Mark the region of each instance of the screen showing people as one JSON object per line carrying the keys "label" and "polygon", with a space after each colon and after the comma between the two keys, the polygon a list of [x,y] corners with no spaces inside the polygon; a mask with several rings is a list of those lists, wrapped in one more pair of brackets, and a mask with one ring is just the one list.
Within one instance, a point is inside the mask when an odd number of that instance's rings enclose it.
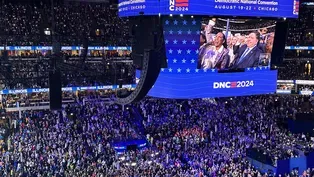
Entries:
{"label": "screen showing people", "polygon": [[222,70],[252,68],[262,66],[269,66],[271,61],[271,54],[273,46],[275,31],[275,21],[271,20],[251,19],[219,19],[213,18],[209,19],[204,18],[200,35],[200,45],[197,66],[198,69],[215,69]]}

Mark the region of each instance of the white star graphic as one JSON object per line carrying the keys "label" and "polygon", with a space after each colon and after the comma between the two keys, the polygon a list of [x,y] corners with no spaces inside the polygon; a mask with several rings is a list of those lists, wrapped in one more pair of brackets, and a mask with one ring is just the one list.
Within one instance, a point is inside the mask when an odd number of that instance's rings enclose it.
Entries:
{"label": "white star graphic", "polygon": [[195,72],[198,73],[199,71],[199,69],[195,69]]}
{"label": "white star graphic", "polygon": [[166,25],[169,25],[169,21],[167,19],[165,22]]}
{"label": "white star graphic", "polygon": [[256,70],[258,68],[255,67],[252,69]]}
{"label": "white star graphic", "polygon": [[179,74],[181,72],[181,68],[178,68],[177,71]]}
{"label": "white star graphic", "polygon": [[182,50],[180,49],[176,51],[179,53],[177,54],[181,54]]}
{"label": "white star graphic", "polygon": [[161,70],[163,73],[165,69],[163,68],[161,68]]}
{"label": "white star graphic", "polygon": [[169,62],[168,58],[167,60],[167,64]]}
{"label": "white star graphic", "polygon": [[262,69],[262,67],[258,67],[260,68],[261,71]]}
{"label": "white star graphic", "polygon": [[177,63],[177,60],[175,59],[173,59],[173,63]]}
{"label": "white star graphic", "polygon": [[196,21],[194,19],[192,22],[193,25],[196,25]]}
{"label": "white star graphic", "polygon": [[175,40],[174,39],[173,44],[177,44],[177,42],[179,41]]}
{"label": "white star graphic", "polygon": [[207,72],[207,69],[202,70],[205,72]]}
{"label": "white star graphic", "polygon": [[197,33],[195,34],[200,35],[200,31],[199,30],[195,32]]}
{"label": "white star graphic", "polygon": [[181,29],[180,31],[179,29],[178,34],[181,35],[182,33]]}
{"label": "white star graphic", "polygon": [[168,44],[170,42],[167,40],[165,40],[165,44]]}
{"label": "white star graphic", "polygon": [[199,52],[198,48],[196,51],[195,49],[196,54],[200,53]]}
{"label": "white star graphic", "polygon": [[173,31],[171,30],[170,29],[169,34],[173,34]]}
{"label": "white star graphic", "polygon": [[195,60],[193,59],[192,58],[191,63],[195,63]]}
{"label": "white star graphic", "polygon": [[186,52],[188,53],[186,54],[190,54],[191,52],[191,50],[189,48]]}
{"label": "white star graphic", "polygon": [[187,21],[185,19],[183,22],[183,25],[187,25]]}
{"label": "white star graphic", "polygon": [[186,72],[189,73],[190,71],[189,67],[188,69],[187,67]]}
{"label": "white star graphic", "polygon": [[182,63],[186,63],[186,60],[184,59],[183,58]]}
{"label": "white star graphic", "polygon": [[194,40],[191,41],[193,45],[194,44],[197,42]]}
{"label": "white star graphic", "polygon": [[185,40],[183,40],[182,43],[185,44],[188,42]]}
{"label": "white star graphic", "polygon": [[269,68],[267,67],[269,66],[265,66],[265,69]]}
{"label": "white star graphic", "polygon": [[169,54],[172,54],[173,50],[171,49],[168,50]]}
{"label": "white star graphic", "polygon": [[247,71],[250,71],[250,68],[247,68]]}
{"label": "white star graphic", "polygon": [[186,32],[190,35],[192,32],[193,31],[189,30]]}
{"label": "white star graphic", "polygon": [[177,25],[178,23],[178,21],[176,19],[174,22],[174,25]]}
{"label": "white star graphic", "polygon": [[214,71],[215,73],[215,69],[211,69],[213,73]]}
{"label": "white star graphic", "polygon": [[172,68],[167,69],[170,71],[168,72],[172,72]]}

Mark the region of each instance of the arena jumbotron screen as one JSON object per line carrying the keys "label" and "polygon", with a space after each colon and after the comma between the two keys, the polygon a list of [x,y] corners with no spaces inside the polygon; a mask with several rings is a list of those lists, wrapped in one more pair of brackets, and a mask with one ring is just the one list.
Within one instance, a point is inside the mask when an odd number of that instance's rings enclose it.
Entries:
{"label": "arena jumbotron screen", "polygon": [[119,16],[136,16],[140,13],[144,15],[171,15],[169,14],[178,15],[180,14],[185,15],[200,15],[223,16],[229,16],[256,17],[297,18],[299,11],[299,0],[119,0]]}
{"label": "arena jumbotron screen", "polygon": [[190,98],[220,97],[249,95],[274,93],[276,90],[277,70],[270,70],[271,55],[275,33],[276,22],[271,20],[249,19],[234,19],[206,18],[186,16],[163,16],[165,44],[168,61],[168,68],[163,68],[153,88],[150,90],[149,95],[155,97],[185,99]]}

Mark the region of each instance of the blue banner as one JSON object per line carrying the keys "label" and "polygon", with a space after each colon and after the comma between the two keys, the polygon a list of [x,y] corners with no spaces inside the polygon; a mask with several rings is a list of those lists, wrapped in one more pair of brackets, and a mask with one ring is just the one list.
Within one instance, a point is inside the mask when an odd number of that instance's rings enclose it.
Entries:
{"label": "blue banner", "polygon": [[285,49],[288,50],[314,50],[314,46],[286,46]]}
{"label": "blue banner", "polygon": [[[62,91],[74,92],[75,91],[94,90],[114,90],[118,88],[120,86],[116,85],[108,85],[106,86],[89,86],[83,87],[85,86],[79,87],[66,87],[62,88]],[[26,89],[22,89],[8,90],[8,89],[0,91],[0,94],[6,95],[7,94],[25,94],[38,93],[42,93],[49,92],[49,88],[38,88],[40,89],[34,88],[30,88]],[[122,85],[122,88],[135,88],[136,86],[136,84],[131,84],[127,85]]]}
{"label": "blue banner", "polygon": [[[28,51],[35,50],[41,50],[39,51],[46,50],[52,50],[52,46],[8,46],[7,45],[6,50],[11,51],[19,51],[30,50]],[[88,46],[88,50],[101,50],[99,51],[106,50],[126,50],[131,51],[131,47],[125,46]],[[63,46],[62,45],[61,50],[65,51],[66,50],[81,50],[84,48],[80,46]],[[4,46],[0,46],[0,50],[4,50]]]}
{"label": "blue banner", "polygon": [[119,0],[119,14],[121,17],[128,16],[137,16],[141,14],[148,15],[166,15],[173,14],[194,15],[227,16],[242,16],[246,17],[250,16],[255,17],[276,17],[297,18],[299,10],[299,0],[158,0]]}
{"label": "blue banner", "polygon": [[241,96],[248,95],[265,94],[276,93],[277,70],[271,71],[258,71],[254,72],[232,73],[213,73],[209,72],[191,73],[187,73],[184,70],[185,73],[178,74],[174,73],[160,73],[158,79],[153,88],[148,92],[149,96],[164,98],[186,99],[193,98],[205,98],[218,97]]}
{"label": "blue banner", "polygon": [[287,90],[277,89],[276,92],[278,94],[291,94],[291,90]]}
{"label": "blue banner", "polygon": [[313,95],[313,91],[307,90],[302,90],[304,91],[299,91],[299,94],[302,95]]}

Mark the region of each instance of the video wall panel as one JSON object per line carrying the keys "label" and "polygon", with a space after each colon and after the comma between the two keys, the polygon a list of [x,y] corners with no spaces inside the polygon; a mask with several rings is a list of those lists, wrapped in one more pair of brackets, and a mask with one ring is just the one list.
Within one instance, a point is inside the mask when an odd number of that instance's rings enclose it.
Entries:
{"label": "video wall panel", "polygon": [[[230,28],[224,25],[221,27],[215,25],[221,23],[225,23],[226,19],[216,19],[216,23],[213,27],[211,35],[213,43],[205,44],[204,39],[207,35],[203,33],[210,21],[206,19],[198,17],[191,18],[189,17],[165,17],[163,20],[166,51],[168,60],[168,68],[162,68],[161,72],[154,86],[149,93],[150,96],[166,98],[194,98],[217,97],[239,96],[244,95],[276,93],[277,70],[270,70],[269,65],[273,39],[270,39],[274,36],[273,25],[268,26],[260,25],[258,29],[253,26],[245,28],[243,23],[241,25],[245,31],[239,35],[237,31],[233,28],[236,25],[230,25],[230,18],[229,23]],[[261,36],[265,36],[257,42],[263,44],[261,49],[256,45],[248,44],[252,46],[251,49],[258,48],[258,53],[253,55],[257,57],[248,57],[245,59],[249,61],[253,60],[254,65],[248,65],[241,68],[244,72],[232,72],[232,65],[226,67],[222,67],[221,59],[226,57],[230,61],[230,54],[234,52],[227,47],[229,43],[230,49],[234,49],[231,44],[235,44],[239,41],[232,41],[235,39],[247,41],[252,39],[245,39],[250,36],[251,32],[259,32]],[[208,46],[207,52],[211,53],[211,55],[203,55],[202,48],[203,45]],[[212,63],[204,66],[199,64],[207,60]],[[256,24],[254,21],[248,20],[249,24]],[[225,36],[225,41],[221,37],[220,32]],[[238,56],[234,61],[240,60],[241,56]],[[225,70],[230,71],[227,73],[220,73]],[[242,48],[242,55],[246,49]],[[137,72],[138,79],[141,72]],[[228,44],[223,47],[222,43]],[[269,21],[265,23],[269,25]],[[244,43],[243,46],[248,45]]]}

